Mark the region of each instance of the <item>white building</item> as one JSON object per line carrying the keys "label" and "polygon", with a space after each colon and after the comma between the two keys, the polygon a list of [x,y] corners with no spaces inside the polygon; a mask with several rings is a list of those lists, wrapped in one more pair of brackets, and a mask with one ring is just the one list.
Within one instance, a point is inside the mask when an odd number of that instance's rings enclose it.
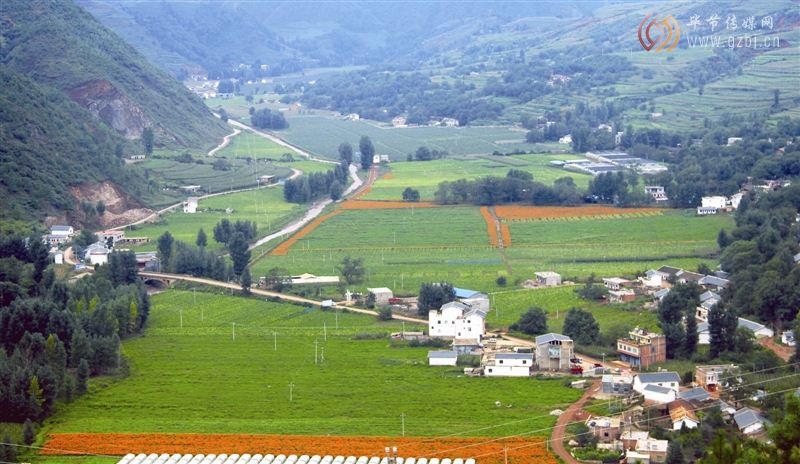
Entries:
{"label": "white building", "polygon": [[634,391],[641,393],[643,392],[646,386],[651,385],[668,388],[676,392],[678,391],[680,384],[680,377],[677,372],[656,372],[654,373],[642,373],[635,376],[633,386]]}
{"label": "white building", "polygon": [[98,240],[107,243],[109,238],[111,239],[112,246],[119,241],[124,240],[125,236],[124,230],[112,229],[99,232],[95,234]]}
{"label": "white building", "polygon": [[490,307],[490,302],[487,294],[477,291],[455,287],[454,289],[457,300],[469,306],[474,309],[478,309],[488,314]]}
{"label": "white building", "polygon": [[485,333],[485,324],[486,312],[481,310],[459,302],[451,302],[444,305],[438,310],[433,310],[429,311],[429,336],[434,337],[468,339],[480,341]]}
{"label": "white building", "polygon": [[561,285],[562,281],[561,275],[555,272],[549,271],[543,271],[541,272],[535,272],[536,281],[538,285],[549,286],[556,286]]}
{"label": "white building", "polygon": [[705,208],[709,208],[724,209],[727,203],[727,198],[723,196],[704,196],[701,200],[701,206]]}
{"label": "white building", "polygon": [[74,235],[74,230],[72,226],[64,225],[53,225],[51,229],[50,235],[57,236],[61,236],[69,238]]}
{"label": "white building", "polygon": [[796,342],[795,338],[794,331],[784,331],[781,335],[781,339],[782,343],[786,345],[791,347],[796,346]]}
{"label": "white building", "polygon": [[641,392],[645,400],[660,404],[664,404],[669,403],[677,399],[677,395],[676,391],[669,388],[651,384],[648,384],[643,388]]}
{"label": "white building", "polygon": [[484,375],[492,377],[496,376],[517,377],[526,377],[530,375],[533,364],[533,353],[496,353],[493,359],[489,359],[484,367]]}
{"label": "white building", "polygon": [[107,263],[110,252],[106,247],[104,243],[99,242],[88,246],[84,253],[84,263],[91,265],[103,265]]}
{"label": "white building", "polygon": [[[756,338],[773,337],[774,333],[773,331],[762,324],[739,317],[738,320],[738,328],[744,328],[753,332]],[[698,344],[705,345],[710,344],[710,333],[709,324],[706,322],[701,322],[697,324]]]}
{"label": "white building", "polygon": [[318,276],[308,273],[304,273],[304,274],[292,276],[290,278],[290,283],[293,285],[315,285],[338,284],[340,280],[339,276]]}
{"label": "white building", "polygon": [[571,134],[568,134],[560,138],[559,139],[559,143],[562,144],[571,144],[572,142],[572,138]]}
{"label": "white building", "polygon": [[198,197],[189,197],[183,204],[183,213],[193,214],[197,212],[198,204]]}
{"label": "white building", "polygon": [[698,206],[696,211],[698,216],[699,215],[712,215],[717,214],[718,210],[718,208],[714,207],[710,207]]}
{"label": "white building", "polygon": [[660,185],[646,185],[644,188],[645,193],[649,194],[656,202],[664,202],[669,200],[665,192],[664,187]]}
{"label": "white building", "polygon": [[57,264],[63,264],[64,262],[64,252],[62,251],[56,251],[54,254],[54,263]]}
{"label": "white building", "polygon": [[741,432],[747,435],[755,434],[764,430],[765,419],[753,410],[748,408],[742,408],[734,414],[734,421]]}
{"label": "white building", "polygon": [[429,366],[456,366],[457,363],[458,353],[454,351],[428,351],[428,358]]}
{"label": "white building", "polygon": [[389,305],[389,299],[393,298],[393,294],[392,290],[388,288],[383,287],[381,288],[368,288],[367,291],[375,297],[375,306],[384,306]]}
{"label": "white building", "polygon": [[619,290],[629,285],[631,281],[616,277],[610,278],[603,278],[603,282],[605,287],[610,290]]}

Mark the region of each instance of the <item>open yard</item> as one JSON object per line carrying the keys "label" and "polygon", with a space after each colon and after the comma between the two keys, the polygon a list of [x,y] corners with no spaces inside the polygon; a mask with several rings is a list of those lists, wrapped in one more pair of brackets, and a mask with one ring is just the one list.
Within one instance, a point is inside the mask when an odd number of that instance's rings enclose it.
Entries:
{"label": "open yard", "polygon": [[253,276],[261,276],[274,267],[284,268],[295,274],[307,272],[319,275],[337,274],[336,267],[344,256],[363,257],[367,271],[364,287],[388,286],[400,294],[413,294],[422,282],[447,280],[458,286],[484,291],[500,290],[495,281],[500,276],[506,276],[510,285],[532,278],[535,271],[546,270],[560,272],[565,278],[586,277],[594,272],[598,277],[635,274],[666,263],[694,270],[701,261],[715,266],[716,236],[720,228],[733,226],[733,219],[727,215],[697,217],[689,211],[671,210],[620,216],[519,221],[508,221],[512,245],[503,251],[491,246],[486,224],[477,207],[465,206],[432,208],[378,209],[345,210],[325,221],[291,246],[285,255],[264,257],[253,265]]}
{"label": "open yard", "polygon": [[232,138],[229,144],[214,155],[218,157],[235,158],[249,158],[260,159],[264,158],[279,159],[284,153],[293,153],[291,150],[276,143],[266,138],[248,131],[243,131],[237,136]]}
{"label": "open yard", "polygon": [[[388,338],[374,337],[400,329],[399,322],[379,323],[374,317],[322,311],[318,309],[198,292],[195,304],[192,292],[171,290],[154,296],[149,327],[144,336],[124,342],[123,351],[130,361],[131,375],[117,382],[102,378],[92,380],[89,394],[64,407],[48,423],[49,433],[101,432],[120,433],[226,433],[400,436],[401,430],[400,414],[405,414],[406,436],[456,435],[461,436],[502,436],[521,433],[543,435],[556,419],[547,413],[556,407],[564,408],[581,394],[564,386],[562,380],[466,378],[456,369],[427,367],[426,348],[393,347]],[[319,363],[315,365],[315,346],[318,350]]]}
{"label": "open yard", "polygon": [[422,200],[432,200],[440,182],[464,179],[474,179],[487,176],[504,177],[511,168],[532,173],[534,180],[548,185],[560,177],[572,177],[580,188],[586,189],[591,176],[583,174],[570,172],[550,166],[549,161],[567,158],[571,159],[580,158],[580,156],[536,154],[538,155],[519,155],[504,157],[488,156],[458,157],[429,161],[397,162],[390,165],[391,174],[378,180],[364,199],[381,200],[401,200],[403,189],[410,187],[419,190]]}

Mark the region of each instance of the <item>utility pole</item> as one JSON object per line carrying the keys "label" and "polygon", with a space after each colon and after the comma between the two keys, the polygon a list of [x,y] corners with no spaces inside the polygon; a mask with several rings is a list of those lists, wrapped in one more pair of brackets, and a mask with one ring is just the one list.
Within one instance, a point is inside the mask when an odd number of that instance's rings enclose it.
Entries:
{"label": "utility pole", "polygon": [[338,332],[338,311],[339,310],[335,309],[335,327]]}
{"label": "utility pole", "polygon": [[326,323],[325,321],[323,326],[324,334],[324,340],[327,341],[327,328]]}
{"label": "utility pole", "polygon": [[405,321],[402,321],[402,339],[405,340]]}
{"label": "utility pole", "polygon": [[321,363],[324,363],[325,358],[324,357],[324,345],[321,349]]}
{"label": "utility pole", "polygon": [[295,385],[293,382],[288,385],[289,387],[289,401],[292,402],[293,400],[293,389]]}
{"label": "utility pole", "polygon": [[277,351],[277,336],[276,332],[273,331],[272,334],[273,334],[274,344],[274,351]]}
{"label": "utility pole", "polygon": [[401,436],[405,437],[405,418],[406,414],[405,413],[401,413],[400,418],[401,416]]}
{"label": "utility pole", "polygon": [[235,341],[235,327],[236,323],[234,321],[232,324],[232,340]]}

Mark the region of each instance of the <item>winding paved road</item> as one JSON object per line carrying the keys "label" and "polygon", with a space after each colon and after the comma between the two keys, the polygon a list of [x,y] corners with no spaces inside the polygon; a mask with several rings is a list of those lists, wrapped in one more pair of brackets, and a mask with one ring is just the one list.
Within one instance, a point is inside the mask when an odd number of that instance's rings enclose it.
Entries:
{"label": "winding paved road", "polygon": [[560,457],[562,461],[568,464],[581,464],[581,462],[574,458],[565,447],[563,443],[566,433],[566,429],[569,424],[573,422],[576,416],[591,398],[600,389],[601,383],[600,379],[596,379],[580,399],[571,405],[559,416],[550,439],[553,451]]}

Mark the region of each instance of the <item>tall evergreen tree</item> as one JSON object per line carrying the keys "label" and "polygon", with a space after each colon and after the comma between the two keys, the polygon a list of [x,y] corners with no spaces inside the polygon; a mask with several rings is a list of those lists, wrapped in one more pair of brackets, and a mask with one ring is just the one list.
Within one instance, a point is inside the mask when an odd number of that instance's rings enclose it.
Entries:
{"label": "tall evergreen tree", "polygon": [[173,249],[174,243],[174,239],[170,232],[166,230],[159,238],[157,242],[157,247],[159,255],[161,259],[162,264],[162,268],[168,268]]}
{"label": "tall evergreen tree", "polygon": [[368,136],[362,136],[359,143],[359,148],[360,152],[361,162],[362,169],[366,170],[370,168],[373,163],[373,159],[375,152],[373,144],[371,140]]}
{"label": "tall evergreen tree", "polygon": [[349,166],[353,160],[353,149],[351,145],[347,142],[343,142],[339,145],[338,150],[339,156],[342,163],[345,167]]}
{"label": "tall evergreen tree", "polygon": [[204,228],[200,228],[197,235],[196,241],[196,245],[199,247],[205,247],[207,244],[207,236],[203,229]]}

